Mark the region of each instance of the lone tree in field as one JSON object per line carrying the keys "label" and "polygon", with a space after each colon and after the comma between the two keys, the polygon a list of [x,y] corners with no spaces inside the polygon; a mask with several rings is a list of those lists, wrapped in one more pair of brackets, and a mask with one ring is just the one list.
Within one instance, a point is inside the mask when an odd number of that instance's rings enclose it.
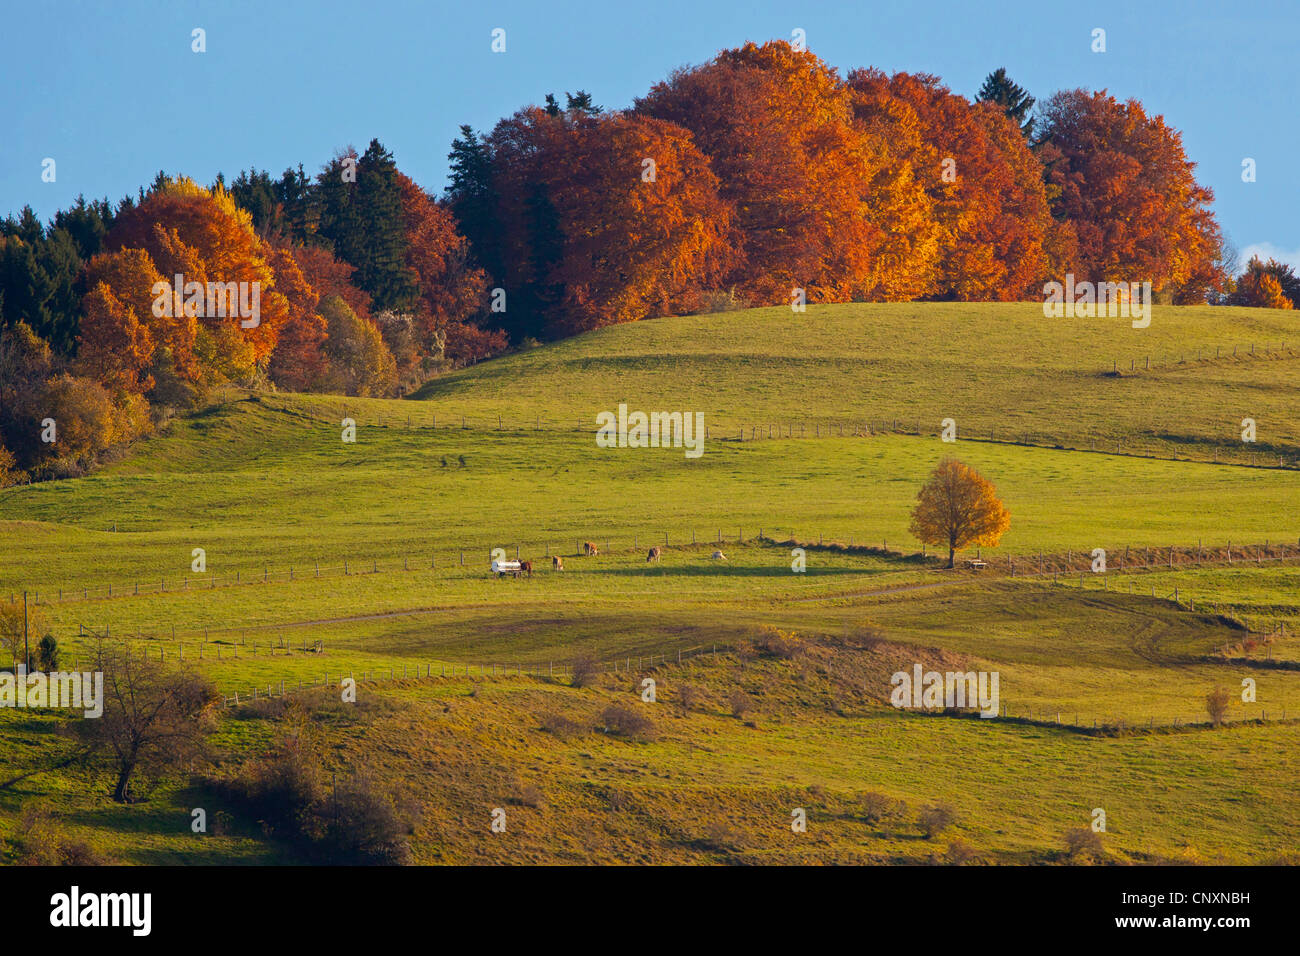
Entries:
{"label": "lone tree in field", "polygon": [[995,546],[1010,525],[1010,514],[997,497],[995,487],[972,468],[954,459],[943,459],[919,493],[910,528],[911,533],[923,543],[949,546],[949,568],[955,567],[956,552],[972,545]]}

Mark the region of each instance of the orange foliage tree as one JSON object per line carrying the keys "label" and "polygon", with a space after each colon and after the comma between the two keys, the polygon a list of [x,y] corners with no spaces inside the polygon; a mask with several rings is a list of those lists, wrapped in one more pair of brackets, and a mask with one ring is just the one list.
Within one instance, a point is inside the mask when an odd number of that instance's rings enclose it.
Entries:
{"label": "orange foliage tree", "polygon": [[734,206],[737,235],[743,252],[728,279],[748,297],[769,304],[789,302],[794,288],[804,288],[808,301],[843,301],[868,280],[881,235],[869,216],[863,190],[869,178],[867,143],[853,120],[851,98],[834,70],[810,52],[796,50],[787,42],[775,41],[724,51],[704,65],[675,73],[635,103],[637,112],[685,126],[721,181],[720,195]]}
{"label": "orange foliage tree", "polygon": [[326,337],[326,322],[318,312],[319,295],[308,280],[291,249],[287,245],[277,244],[271,246],[269,261],[275,273],[277,289],[286,297],[287,315],[270,360],[269,370],[272,380],[283,388],[296,391],[307,391],[319,385],[325,372],[326,359],[322,347]]}
{"label": "orange foliage tree", "polygon": [[718,181],[685,129],[670,123],[633,114],[575,118],[553,161],[546,165],[548,193],[563,239],[559,260],[549,277],[564,293],[547,331],[563,335],[652,316],[681,312],[694,306],[700,289],[714,286],[733,260],[730,210],[718,195]]}
{"label": "orange foliage tree", "polygon": [[972,545],[995,546],[1010,525],[1010,515],[997,496],[995,487],[972,468],[949,457],[941,461],[919,493],[910,526],[911,533],[919,540],[927,544],[943,544],[949,547],[949,568],[955,567],[955,553]]}
{"label": "orange foliage tree", "polygon": [[898,73],[889,79],[879,70],[858,70],[848,80],[859,116],[866,122],[888,107],[898,110],[909,133],[915,116],[915,140],[902,140],[894,148],[907,144],[905,158],[929,196],[938,242],[927,295],[945,299],[1006,301],[1024,298],[1050,272],[1044,244],[1051,222],[1039,164],[1016,125],[993,103],[973,103],[945,88],[935,76]]}
{"label": "orange foliage tree", "polygon": [[1076,89],[1055,93],[1043,107],[1042,155],[1055,196],[1052,202],[1054,215],[1069,222],[1078,241],[1073,269],[1078,279],[1093,281],[1150,281],[1176,304],[1204,301],[1208,289],[1221,288],[1224,277],[1219,264],[1223,237],[1210,207],[1214,194],[1194,181],[1194,166],[1184,154],[1180,133],[1166,125],[1162,116],[1150,117],[1136,99],[1122,103],[1106,93]]}
{"label": "orange foliage tree", "polygon": [[396,176],[400,191],[407,246],[406,263],[415,278],[418,294],[417,325],[421,334],[421,349],[426,353],[436,352],[435,342],[440,342],[447,357],[457,361],[476,360],[504,349],[507,343],[503,332],[485,330],[471,319],[485,308],[488,279],[484,271],[471,265],[468,244],[457,231],[455,220],[450,211],[435,201],[407,176],[399,172]]}
{"label": "orange foliage tree", "polygon": [[255,233],[250,214],[238,206],[220,184],[208,190],[187,178],[162,179],[140,204],[121,211],[105,240],[106,251],[137,247],[146,250],[167,282],[179,271],[186,281],[257,284],[260,300],[258,324],[247,327],[237,318],[198,315],[198,349],[208,370],[223,378],[244,375],[267,362],[289,311],[285,297],[276,290],[268,243]]}

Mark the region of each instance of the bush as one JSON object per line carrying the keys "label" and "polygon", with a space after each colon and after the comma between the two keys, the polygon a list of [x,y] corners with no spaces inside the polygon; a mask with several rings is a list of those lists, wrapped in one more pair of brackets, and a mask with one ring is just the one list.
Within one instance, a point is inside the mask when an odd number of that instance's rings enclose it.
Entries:
{"label": "bush", "polygon": [[581,654],[572,661],[570,673],[570,683],[572,687],[585,688],[593,686],[596,682],[600,672],[599,664],[593,655],[587,654]]}
{"label": "bush", "polygon": [[936,804],[923,809],[919,816],[918,821],[927,839],[931,839],[944,831],[951,825],[955,818],[955,813],[950,807],[944,804]]}
{"label": "bush", "polygon": [[790,660],[803,655],[806,650],[804,641],[792,632],[786,632],[774,627],[769,626],[763,628],[754,639],[754,647],[764,655],[786,660]]}
{"label": "bush", "polygon": [[16,838],[22,847],[18,860],[20,865],[41,866],[90,866],[105,865],[113,862],[105,857],[84,841],[70,836],[57,822],[48,803],[43,800],[22,805]]}
{"label": "bush", "polygon": [[886,642],[886,636],[884,631],[875,625],[868,623],[862,623],[851,629],[847,635],[845,641],[846,646],[853,648],[870,651],[876,650],[879,646]]}
{"label": "bush", "polygon": [[398,806],[388,788],[363,773],[327,784],[320,758],[303,733],[287,738],[273,755],[245,764],[235,778],[221,781],[217,784],[230,801],[261,824],[264,830],[298,845],[315,858],[334,864],[405,864],[410,858],[409,834],[413,831],[411,812]]}
{"label": "bush", "polygon": [[1071,859],[1103,858],[1105,854],[1103,840],[1101,834],[1090,827],[1086,826],[1066,831],[1063,838],[1067,853]]}
{"label": "bush", "polygon": [[408,863],[412,854],[408,838],[414,829],[407,813],[398,808],[387,788],[362,774],[342,782],[324,803],[316,808],[317,819],[325,822],[323,837],[317,840],[317,849],[325,852],[329,863],[400,865]]}
{"label": "bush", "polygon": [[734,287],[728,290],[716,290],[700,293],[698,313],[705,314],[724,312],[747,308],[749,303],[743,298],[737,295]]}
{"label": "bush", "polygon": [[56,639],[48,632],[39,642],[37,650],[37,665],[40,670],[46,673],[57,671],[59,664],[59,651]]}
{"label": "bush", "polygon": [[1206,709],[1212,723],[1216,727],[1222,724],[1226,716],[1231,697],[1230,691],[1222,687],[1216,687],[1206,695]]}
{"label": "bush", "polygon": [[882,794],[868,791],[862,794],[860,798],[863,819],[870,824],[877,824],[886,819],[899,815],[902,808],[900,801]]}
{"label": "bush", "polygon": [[744,715],[752,709],[752,700],[746,693],[739,689],[735,689],[731,694],[729,698],[729,702],[733,715],[739,719],[743,719]]}
{"label": "bush", "polygon": [[584,733],[585,729],[583,725],[561,714],[552,712],[540,715],[539,723],[542,730],[562,739],[569,739],[580,736]]}
{"label": "bush", "polygon": [[976,858],[976,851],[970,844],[958,838],[951,841],[944,855],[944,862],[950,865],[962,865]]}
{"label": "bush", "polygon": [[676,689],[676,701],[679,710],[683,716],[688,713],[699,705],[702,694],[697,686],[689,684],[683,684]]}
{"label": "bush", "polygon": [[607,733],[613,733],[631,739],[650,740],[655,736],[656,729],[653,721],[640,710],[620,704],[614,704],[605,709],[601,714],[599,720]]}
{"label": "bush", "polygon": [[517,794],[511,802],[536,809],[542,807],[545,803],[544,794],[535,784],[524,784],[517,787]]}

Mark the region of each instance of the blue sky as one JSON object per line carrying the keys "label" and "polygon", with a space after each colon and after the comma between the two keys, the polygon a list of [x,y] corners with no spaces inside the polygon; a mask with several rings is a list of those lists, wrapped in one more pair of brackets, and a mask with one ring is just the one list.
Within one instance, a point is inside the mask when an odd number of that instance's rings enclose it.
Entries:
{"label": "blue sky", "polygon": [[[59,2],[8,4],[2,15],[5,54],[0,60],[0,217],[30,203],[43,219],[82,193],[116,200],[165,170],[205,181],[254,165],[277,173],[300,162],[313,173],[341,147],[378,138],[393,151],[400,167],[425,187],[438,192],[445,184],[447,148],[462,122],[481,129],[546,93],[587,89],[606,107],[624,107],[674,67],[705,61],[721,48],[805,32],[811,49],[843,72],[858,66],[938,73],[953,90],[972,97],[986,74],[1000,65],[1041,100],[1057,89],[1080,86],[1138,99],[1181,131],[1201,182],[1214,189],[1216,211],[1227,235],[1243,253],[1260,248],[1300,265],[1300,198],[1290,166],[1300,149],[1295,117],[1300,3],[1036,3],[902,2],[794,3],[675,0],[510,3],[266,0]],[[191,52],[191,30],[206,30],[207,53]],[[1244,157],[1257,160],[1257,182],[1241,182]],[[506,53],[491,52],[491,31],[506,29]],[[1106,29],[1107,52],[1091,52],[1092,30]],[[56,182],[41,182],[42,160],[56,159]]]}

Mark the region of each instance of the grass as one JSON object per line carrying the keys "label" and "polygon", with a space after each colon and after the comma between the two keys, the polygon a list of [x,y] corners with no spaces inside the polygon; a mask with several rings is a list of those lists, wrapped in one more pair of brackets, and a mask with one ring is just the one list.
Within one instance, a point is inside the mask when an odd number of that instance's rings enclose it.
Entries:
{"label": "grass", "polygon": [[[327,708],[316,719],[332,772],[366,771],[418,805],[413,847],[416,862],[933,862],[959,836],[986,862],[1063,862],[1062,833],[1104,806],[1114,860],[1271,861],[1300,837],[1289,766],[1300,708],[1300,672],[1273,665],[1298,659],[1295,562],[1117,569],[1122,549],[1300,543],[1296,470],[1185,461],[1239,455],[1239,419],[1259,421],[1261,450],[1293,457],[1300,447],[1294,371],[1295,316],[1257,310],[1160,308],[1146,331],[1117,320],[1044,320],[1035,305],[812,306],[803,317],[772,309],[623,325],[444,376],[406,402],[279,394],[239,396],[178,422],[89,477],[0,491],[0,597],[25,591],[72,663],[84,661],[91,631],[206,671],[225,694],[355,674],[372,706],[349,718]],[[0,790],[0,860],[22,857],[22,808],[48,800],[63,831],[122,862],[296,862],[297,852],[236,815],[205,838],[189,833],[189,810],[216,800],[202,781],[171,780],[146,805],[114,806],[100,773],[75,767]],[[1059,579],[943,571],[908,533],[908,511],[925,476],[946,453],[961,457],[995,482],[1013,518],[998,555],[1109,551],[1112,573]],[[947,669],[998,670],[1009,721],[913,716],[886,706],[890,673],[919,659]],[[702,410],[713,432],[698,461],[672,449],[613,451],[594,446],[595,414],[626,400],[633,408]],[[54,716],[1,710],[0,777],[34,765],[60,746]],[[224,773],[267,751],[287,726],[272,710],[229,710],[215,738]],[[596,730],[597,714],[613,703],[637,706],[640,677],[660,681],[653,740],[628,740]],[[1170,352],[1207,353],[1254,341],[1259,351],[1106,376],[1111,361]],[[1256,679],[1257,701],[1231,704],[1227,729],[1185,729],[1205,719],[1205,693]],[[796,632],[814,651],[794,661],[757,658],[746,648],[765,625]],[[550,676],[584,652],[620,668],[583,691]],[[492,547],[535,560],[533,578],[497,580],[486,572]],[[953,831],[925,840],[918,818],[934,802],[956,810]],[[860,811],[866,790],[903,802],[895,820],[870,822]],[[736,441],[730,429],[765,423],[793,425],[793,438]],[[888,639],[883,649],[863,651],[845,643],[868,622]],[[1000,438],[942,443],[934,433],[942,417],[956,418],[960,435]],[[825,437],[824,425],[875,423],[864,437]],[[753,698],[753,713],[736,719],[726,699],[739,686]],[[1184,460],[1086,450],[1117,442]],[[702,703],[683,714],[673,702],[683,683],[695,686]],[[511,838],[490,833],[487,812],[504,804]],[[807,545],[807,573],[792,573],[790,537]],[[341,443],[337,419],[358,419],[357,443]],[[809,810],[809,833],[789,831],[794,806]],[[922,423],[921,435],[892,434],[893,418]],[[562,715],[570,737],[541,730],[547,715]],[[501,666],[531,665],[542,677],[502,676]],[[205,549],[207,571],[190,571],[193,548]],[[1019,431],[1055,449],[1005,441]],[[600,557],[577,556],[583,540],[599,543]],[[645,562],[650,544],[664,546],[661,563]]]}

